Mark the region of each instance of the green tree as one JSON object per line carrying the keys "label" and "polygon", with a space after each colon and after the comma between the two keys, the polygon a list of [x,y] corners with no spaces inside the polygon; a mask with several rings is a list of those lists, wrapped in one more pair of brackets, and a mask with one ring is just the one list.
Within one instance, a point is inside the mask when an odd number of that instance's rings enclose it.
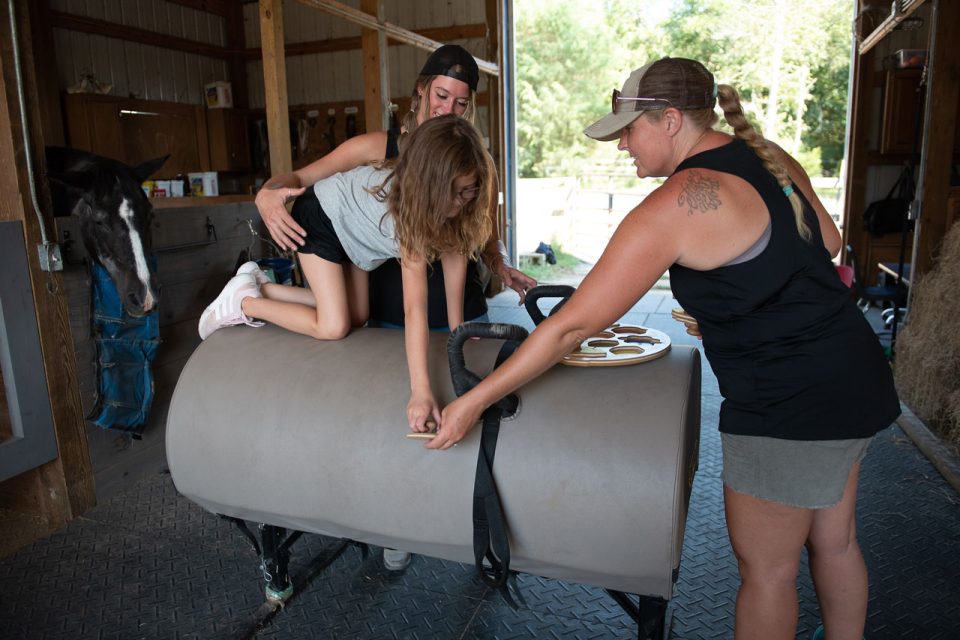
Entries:
{"label": "green tree", "polygon": [[763,134],[794,154],[809,156],[809,152],[818,151],[823,167],[807,167],[816,173],[836,171],[842,156],[851,38],[852,3],[829,0],[759,0],[748,5],[727,0],[684,0],[675,6],[664,26],[664,53],[697,58],[713,70],[718,81],[737,87],[747,114],[760,128]]}
{"label": "green tree", "polygon": [[[609,111],[609,93],[633,69],[650,60],[667,55],[699,59],[713,71],[718,81],[736,87],[747,115],[763,134],[799,157],[821,159],[823,173],[836,172],[843,152],[853,3],[830,0],[758,0],[748,4],[731,0],[664,0],[640,3],[635,0],[566,1],[524,0],[516,4],[517,79],[519,172],[523,178],[574,172],[592,157],[611,155],[611,146],[594,144],[581,134],[584,127]],[[821,167],[806,167],[817,174]]]}
{"label": "green tree", "polygon": [[536,177],[574,172],[577,161],[588,155],[588,140],[582,133],[583,128],[607,111],[597,99],[614,81],[613,49],[609,45],[609,30],[603,19],[586,0],[558,3],[541,0],[525,0],[516,4],[516,45],[518,123],[517,128],[519,173],[521,177]]}

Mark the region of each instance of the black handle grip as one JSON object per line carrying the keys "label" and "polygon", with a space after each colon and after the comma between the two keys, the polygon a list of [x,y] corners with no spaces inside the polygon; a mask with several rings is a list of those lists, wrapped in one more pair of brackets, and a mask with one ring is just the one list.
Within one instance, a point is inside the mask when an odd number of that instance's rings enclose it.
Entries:
{"label": "black handle grip", "polygon": [[550,311],[550,315],[558,311],[576,290],[574,287],[567,285],[543,285],[532,288],[526,293],[525,302],[525,308],[536,326],[546,319],[536,302],[542,298],[561,298],[561,301]]}
{"label": "black handle grip", "polygon": [[527,337],[528,333],[524,328],[513,324],[497,323],[465,322],[453,331],[448,338],[447,351],[452,381],[457,396],[463,395],[479,383],[481,378],[466,368],[465,360],[463,352],[463,343],[472,338],[487,338],[519,343]]}

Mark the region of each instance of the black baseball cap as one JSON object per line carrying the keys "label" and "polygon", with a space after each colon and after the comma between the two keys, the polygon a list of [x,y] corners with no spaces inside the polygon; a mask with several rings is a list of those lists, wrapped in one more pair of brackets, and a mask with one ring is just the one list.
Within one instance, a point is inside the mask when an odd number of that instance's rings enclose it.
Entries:
{"label": "black baseball cap", "polygon": [[451,77],[466,83],[472,91],[476,92],[479,79],[479,68],[473,56],[461,46],[448,44],[440,47],[433,52],[428,58],[421,70],[420,75],[425,76],[434,76],[441,75]]}

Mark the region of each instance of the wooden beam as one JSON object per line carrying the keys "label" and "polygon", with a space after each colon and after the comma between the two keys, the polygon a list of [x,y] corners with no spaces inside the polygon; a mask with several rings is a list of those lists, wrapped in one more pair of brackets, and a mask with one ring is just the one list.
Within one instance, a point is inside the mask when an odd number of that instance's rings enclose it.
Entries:
{"label": "wooden beam", "polygon": [[228,73],[231,84],[234,103],[235,108],[247,108],[249,103],[248,93],[247,64],[241,52],[244,48],[245,42],[243,7],[239,4],[231,3],[228,7],[227,15],[224,15],[226,43],[228,50],[232,52],[228,60]]}
{"label": "wooden beam", "polygon": [[[33,207],[27,159],[28,150],[32,156],[34,175],[43,175],[44,140],[38,119],[27,118],[26,144],[21,118],[7,2],[0,5],[0,65],[4,70],[0,84],[0,219],[20,221],[23,227],[46,380],[59,458],[0,484],[0,504],[13,510],[38,515],[52,528],[58,527],[95,505],[93,478],[76,376],[75,357],[61,272],[43,272],[40,267],[37,244],[41,242],[41,224]],[[15,6],[21,68],[26,104],[35,106],[38,100],[29,17],[28,0],[16,0]],[[53,236],[51,208],[48,192],[43,182],[37,181],[37,196],[41,205],[43,218],[49,223],[48,238]]]}
{"label": "wooden beam", "polygon": [[[242,38],[238,39],[230,35],[239,32],[242,37],[242,14],[237,21],[237,14],[227,12],[227,47],[222,47],[148,30],[124,26],[117,23],[51,10],[49,14],[49,26],[67,30],[93,34],[115,39],[133,42],[225,60],[231,62],[236,57],[243,61],[256,60],[262,58],[262,49],[255,47],[244,47]],[[285,44],[286,57],[362,49],[362,37],[344,37],[331,39]],[[410,32],[427,41],[434,41],[437,46],[442,42],[486,37],[487,24],[474,23],[443,27],[427,28]],[[387,46],[405,45],[409,42],[387,35]],[[242,5],[229,5],[240,11]],[[481,67],[481,71],[493,72]],[[185,1],[181,4],[191,5]]]}
{"label": "wooden beam", "polygon": [[[490,141],[490,151],[501,173],[504,141],[502,137],[501,122],[501,77],[488,77],[488,95],[489,99],[488,118],[488,124],[489,128],[487,134]],[[499,37],[499,32],[498,28],[486,29],[486,55],[489,59],[497,61],[498,65],[502,65]],[[500,25],[500,19],[499,12],[500,0],[485,0],[485,9],[486,25]],[[501,235],[504,230],[500,229]],[[501,174],[501,185],[503,178]]]}
{"label": "wooden beam", "polygon": [[[386,21],[378,20],[368,14],[333,0],[297,0],[303,4],[316,8],[364,27],[384,31],[390,37],[409,45],[415,46],[431,52],[440,47],[443,43],[424,37],[413,31],[404,29]],[[499,75],[499,67],[494,63],[475,57],[480,71],[492,75]]]}
{"label": "wooden beam", "polygon": [[192,8],[197,10],[226,18],[238,8],[242,15],[242,4],[235,3],[230,0],[167,0],[168,2]]}
{"label": "wooden beam", "polygon": [[[877,74],[874,70],[875,51],[853,56],[852,64],[849,117],[849,132],[847,142],[847,161],[843,207],[841,264],[849,263],[846,247],[851,244],[862,262],[868,254],[869,238],[864,231],[861,217],[866,205],[867,174],[873,164],[869,144],[873,101],[872,88],[877,84]],[[861,31],[854,33],[855,37],[864,37],[865,21],[857,20],[854,26]]]}
{"label": "wooden beam", "polygon": [[918,8],[927,0],[909,0],[905,2],[897,0],[898,10],[889,16],[875,29],[862,40],[858,48],[860,55],[867,53],[890,33],[896,29],[898,25],[909,17]]}
{"label": "wooden beam", "polygon": [[232,51],[227,48],[138,28],[126,26],[102,20],[55,11],[50,11],[50,19],[53,27],[104,36],[111,38],[134,42],[221,59],[228,59],[233,55],[243,55],[242,49]]}
{"label": "wooden beam", "polygon": [[[357,50],[362,48],[362,42],[361,37],[344,37],[330,39],[286,44],[285,51],[287,57],[291,57],[321,53]],[[482,38],[486,36],[487,26],[482,23],[466,24],[417,30],[414,32],[427,38],[443,42],[458,40]],[[256,60],[261,58],[261,48],[252,47],[244,50],[242,55],[245,60]],[[387,46],[405,45],[405,43],[387,36]]]}
{"label": "wooden beam", "polygon": [[[374,29],[363,28],[361,37],[362,47],[362,62],[364,89],[365,119],[365,130],[369,132],[385,130],[384,115],[387,111],[384,109],[383,88],[384,81],[389,77],[385,68],[386,59],[385,38],[380,37],[382,32]],[[360,9],[380,22],[380,0],[361,0]]]}
{"label": "wooden beam", "polygon": [[283,0],[259,0],[259,8],[263,61],[267,130],[270,154],[270,173],[274,175],[290,172],[292,168],[292,154],[289,131],[289,124],[284,46]]}
{"label": "wooden beam", "polygon": [[48,1],[30,3],[30,22],[33,33],[35,71],[38,83],[39,99],[36,106],[45,140],[48,145],[65,146],[65,141],[56,56],[53,33],[50,23]]}

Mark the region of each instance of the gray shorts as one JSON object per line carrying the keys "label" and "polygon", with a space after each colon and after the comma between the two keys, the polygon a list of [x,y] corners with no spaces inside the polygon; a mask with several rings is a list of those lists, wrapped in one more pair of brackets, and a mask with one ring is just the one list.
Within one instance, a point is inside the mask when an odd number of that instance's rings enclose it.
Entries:
{"label": "gray shorts", "polygon": [[736,492],[795,507],[811,509],[828,508],[840,503],[851,467],[862,460],[872,438],[816,441],[802,441],[721,433],[723,459],[722,482]]}

